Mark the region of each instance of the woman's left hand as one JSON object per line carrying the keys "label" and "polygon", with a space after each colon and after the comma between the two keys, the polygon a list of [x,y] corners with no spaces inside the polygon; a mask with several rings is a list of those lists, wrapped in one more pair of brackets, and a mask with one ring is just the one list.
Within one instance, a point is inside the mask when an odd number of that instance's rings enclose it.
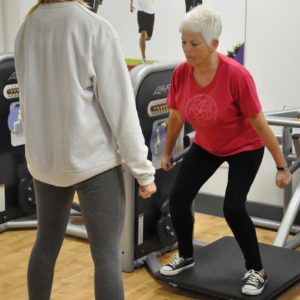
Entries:
{"label": "woman's left hand", "polygon": [[282,189],[288,186],[292,179],[292,176],[289,170],[284,170],[282,171],[277,171],[276,176],[276,184],[279,188],[283,188]]}

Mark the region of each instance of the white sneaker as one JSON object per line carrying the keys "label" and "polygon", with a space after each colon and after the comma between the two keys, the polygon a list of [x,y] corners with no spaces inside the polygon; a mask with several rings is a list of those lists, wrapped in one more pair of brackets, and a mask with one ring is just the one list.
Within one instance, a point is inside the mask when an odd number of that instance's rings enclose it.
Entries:
{"label": "white sneaker", "polygon": [[242,293],[248,295],[259,295],[263,290],[267,282],[267,275],[265,274],[261,277],[260,273],[252,269],[245,273],[244,277],[242,278],[243,284],[242,289]]}
{"label": "white sneaker", "polygon": [[163,266],[160,270],[160,274],[167,276],[173,276],[178,274],[183,271],[192,267],[195,265],[194,260],[193,258],[186,258],[180,257],[177,255],[173,257],[167,265]]}

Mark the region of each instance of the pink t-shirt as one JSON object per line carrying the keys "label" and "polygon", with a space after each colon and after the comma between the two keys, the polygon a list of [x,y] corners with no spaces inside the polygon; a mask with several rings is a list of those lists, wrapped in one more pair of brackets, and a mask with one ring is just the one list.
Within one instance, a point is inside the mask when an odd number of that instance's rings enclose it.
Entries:
{"label": "pink t-shirt", "polygon": [[260,149],[264,144],[249,122],[249,118],[258,114],[261,110],[261,105],[259,101],[254,81],[250,74],[242,65],[230,58],[218,53],[220,63],[216,72],[215,76],[208,86],[202,87],[197,83],[194,77],[192,68],[185,62],[179,65],[174,71],[172,79],[170,91],[167,99],[167,105],[171,108],[177,110],[195,130],[196,134],[194,142],[207,151],[217,156],[229,156],[244,151]]}

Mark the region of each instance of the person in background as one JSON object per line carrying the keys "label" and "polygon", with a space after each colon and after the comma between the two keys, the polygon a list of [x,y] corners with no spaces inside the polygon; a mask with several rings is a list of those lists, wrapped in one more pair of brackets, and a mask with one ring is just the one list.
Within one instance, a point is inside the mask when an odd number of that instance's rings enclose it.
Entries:
{"label": "person in background", "polygon": [[99,8],[99,4],[101,6],[103,2],[103,0],[85,0],[85,1],[89,6],[92,12],[93,11],[95,13],[97,13]]}
{"label": "person in background", "polygon": [[175,164],[170,162],[172,150],[183,125],[186,121],[195,129],[196,133],[193,145],[183,160],[170,195],[170,212],[178,240],[179,253],[166,265],[159,270],[162,275],[171,276],[175,275],[194,266],[193,251],[193,235],[194,219],[191,208],[193,200],[202,186],[225,161],[229,164],[228,179],[223,208],[225,218],[235,237],[244,257],[246,270],[242,282],[241,292],[248,295],[257,295],[262,292],[267,282],[267,275],[261,259],[255,228],[246,210],[246,202],[247,196],[262,161],[265,145],[275,160],[276,169],[276,185],[281,188],[285,188],[291,181],[291,176],[277,140],[265,119],[253,79],[249,72],[239,63],[217,52],[222,25],[220,16],[211,8],[201,4],[188,13],[180,26],[180,30],[182,37],[182,47],[187,61],[180,64],[175,70],[172,78],[170,91],[167,98],[167,104],[170,109],[164,158],[161,165],[164,170],[171,170]]}
{"label": "person in background", "polygon": [[[154,9],[153,8],[154,0],[137,0],[138,8],[137,13],[137,17],[140,36],[139,42],[141,54],[142,56],[142,61],[143,63],[147,63],[146,54],[146,42],[150,40],[152,36],[153,32],[155,17]],[[130,12],[134,12],[135,8],[133,4],[133,0],[130,0]]]}
{"label": "person in background", "polygon": [[140,185],[138,191],[139,197],[148,198],[157,190],[154,181],[155,170],[151,162],[147,159],[148,149],[145,145],[136,109],[134,95],[129,75],[121,49],[119,39],[112,25],[103,18],[89,11],[83,1],[40,0],[31,10],[18,32],[15,43],[15,63],[20,92],[21,114],[24,127],[26,158],[29,170],[33,178],[36,197],[38,226],[37,237],[30,256],[28,271],[28,291],[30,300],[46,300],[50,299],[55,264],[63,242],[75,191],[77,192],[90,244],[94,267],[95,298],[103,300],[123,300],[124,296],[121,268],[121,237],[124,220],[125,201],[121,163],[125,162]]}
{"label": "person in background", "polygon": [[186,8],[186,12],[188,12],[195,7],[204,3],[203,2],[202,0],[185,0]]}

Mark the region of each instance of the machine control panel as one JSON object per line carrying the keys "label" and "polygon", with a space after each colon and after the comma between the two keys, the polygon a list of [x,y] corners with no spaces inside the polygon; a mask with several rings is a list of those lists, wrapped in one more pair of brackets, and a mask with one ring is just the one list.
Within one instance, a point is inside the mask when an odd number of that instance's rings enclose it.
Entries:
{"label": "machine control panel", "polygon": [[165,115],[169,113],[169,109],[166,104],[166,98],[162,98],[164,99],[153,100],[149,102],[147,110],[149,118],[150,117],[155,117]]}
{"label": "machine control panel", "polygon": [[20,98],[19,97],[19,88],[18,84],[9,84],[4,87],[3,94],[5,98],[9,100],[14,99]]}

